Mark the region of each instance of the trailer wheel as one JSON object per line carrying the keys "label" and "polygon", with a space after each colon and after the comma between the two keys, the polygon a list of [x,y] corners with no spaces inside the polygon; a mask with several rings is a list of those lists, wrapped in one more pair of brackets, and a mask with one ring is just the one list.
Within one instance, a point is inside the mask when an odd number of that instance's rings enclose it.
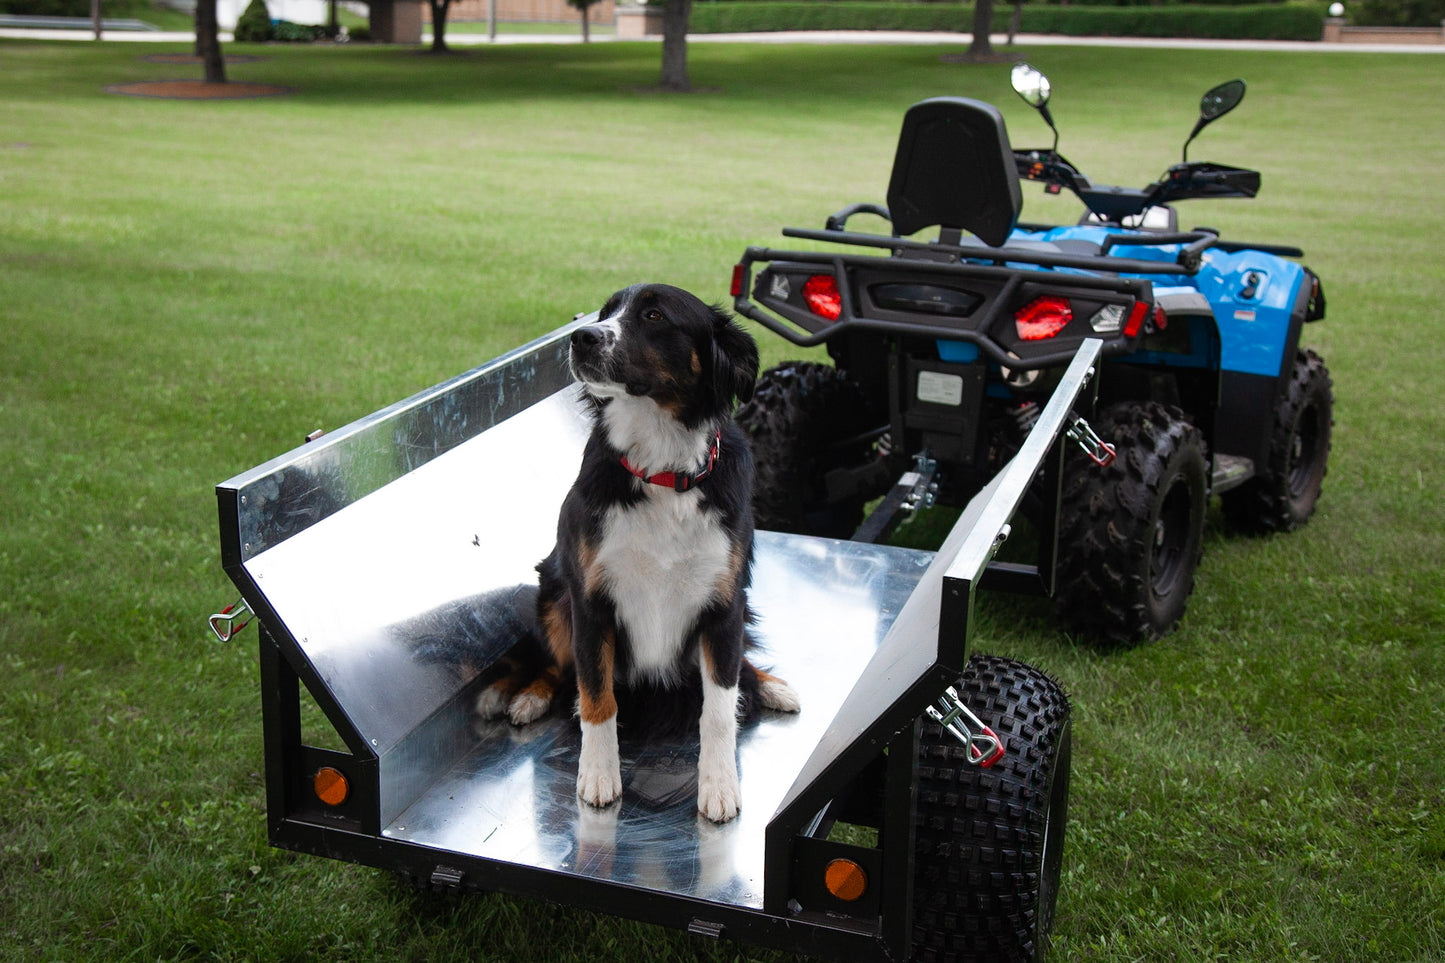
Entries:
{"label": "trailer wheel", "polygon": [[1059,555],[1054,608],[1071,629],[1124,642],[1154,639],[1174,629],[1184,614],[1201,551],[1207,499],[1207,462],[1203,438],[1178,409],[1153,402],[1125,402],[1103,409],[1093,421],[1097,434],[1116,445],[1116,460],[1104,468],[1075,450],[1067,457],[1059,523]]}
{"label": "trailer wheel", "polygon": [[1276,406],[1267,463],[1257,467],[1256,475],[1242,486],[1220,496],[1226,519],[1240,530],[1256,533],[1287,532],[1303,526],[1313,513],[1322,490],[1331,444],[1333,398],[1331,377],[1322,359],[1314,351],[1298,351],[1289,382]]}
{"label": "trailer wheel", "polygon": [[873,456],[871,439],[864,437],[874,424],[866,397],[860,386],[830,365],[792,360],[764,371],[757,381],[752,399],[737,410],[736,420],[750,439],[755,461],[754,510],[757,528],[847,539],[862,520],[865,497],[860,493],[830,503],[825,480],[830,469],[864,464]]}
{"label": "trailer wheel", "polygon": [[916,781],[913,959],[920,961],[1035,961],[1045,957],[1053,921],[1062,863],[1071,761],[1070,701],[1059,684],[1040,671],[1018,661],[992,656],[973,656],[956,688],[966,705],[1004,741],[1005,756],[988,769],[968,762],[963,744],[926,718],[921,730]]}

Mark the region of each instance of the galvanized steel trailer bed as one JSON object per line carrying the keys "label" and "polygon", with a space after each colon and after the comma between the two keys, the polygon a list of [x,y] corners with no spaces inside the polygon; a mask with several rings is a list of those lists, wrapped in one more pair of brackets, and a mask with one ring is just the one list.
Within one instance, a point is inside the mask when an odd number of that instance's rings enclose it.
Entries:
{"label": "galvanized steel trailer bed", "polygon": [[[320,438],[218,485],[223,564],[259,622],[268,831],[275,846],[387,869],[434,888],[502,891],[787,950],[850,959],[905,959],[912,953],[915,761],[923,717],[959,676],[969,655],[974,597],[1025,493],[1041,473],[1055,485],[1073,407],[1085,404],[1101,344],[1091,339],[1079,350],[1017,457],[968,506],[938,553],[760,531],[750,595],[767,660],[801,692],[802,714],[767,718],[739,734],[742,813],[720,827],[698,817],[694,806],[696,743],[640,745],[623,738],[622,802],[600,812],[576,800],[576,722],[552,716],[525,728],[477,720],[472,713],[481,664],[500,655],[528,628],[532,567],[549,549],[558,507],[580,460],[587,424],[566,364],[568,334],[583,318],[472,371]],[[839,856],[858,862],[873,885],[857,902],[838,900],[820,883],[825,866]],[[344,749],[309,746],[300,711],[303,687],[338,734]],[[828,840],[829,828],[838,820],[876,823],[877,847]],[[1064,817],[1060,803],[1048,832],[1055,875]]]}

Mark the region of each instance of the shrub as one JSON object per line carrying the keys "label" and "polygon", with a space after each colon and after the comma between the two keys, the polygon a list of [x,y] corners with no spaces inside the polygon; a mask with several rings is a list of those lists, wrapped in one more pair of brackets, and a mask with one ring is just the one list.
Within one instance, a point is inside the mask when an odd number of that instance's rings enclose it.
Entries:
{"label": "shrub", "polygon": [[1439,27],[1445,18],[1445,0],[1357,0],[1346,4],[1347,16],[1352,24],[1367,26],[1398,26]]}
{"label": "shrub", "polygon": [[251,0],[239,19],[234,31],[234,39],[239,42],[268,42],[274,38],[274,30],[270,16],[264,0]]}
{"label": "shrub", "polygon": [[273,39],[279,42],[293,42],[308,43],[313,42],[325,36],[325,27],[321,26],[299,24],[283,20],[273,23]]}
{"label": "shrub", "polygon": [[[1131,36],[1318,40],[1323,32],[1323,11],[1315,3],[1277,3],[1246,5],[1171,4],[1159,6],[1068,6],[1028,3],[1022,10],[1020,31],[1078,36]],[[952,3],[796,2],[738,2],[699,3],[693,6],[690,30],[700,33],[790,30],[874,30],[971,31],[972,5]],[[1012,5],[1003,0],[995,3],[993,31],[1006,32]]]}

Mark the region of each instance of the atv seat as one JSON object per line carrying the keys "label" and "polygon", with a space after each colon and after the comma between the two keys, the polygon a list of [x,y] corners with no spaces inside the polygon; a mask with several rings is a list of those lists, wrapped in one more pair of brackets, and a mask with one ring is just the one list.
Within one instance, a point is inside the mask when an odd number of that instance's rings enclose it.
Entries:
{"label": "atv seat", "polygon": [[903,237],[932,226],[973,233],[990,246],[1002,246],[1015,226],[1023,203],[1016,167],[1002,114],[990,104],[963,98],[933,98],[914,105],[905,114],[886,198],[896,234]]}

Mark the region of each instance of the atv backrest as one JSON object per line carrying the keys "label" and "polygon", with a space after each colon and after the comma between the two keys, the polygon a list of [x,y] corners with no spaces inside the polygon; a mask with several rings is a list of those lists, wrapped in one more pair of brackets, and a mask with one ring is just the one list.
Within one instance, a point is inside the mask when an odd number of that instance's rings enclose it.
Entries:
{"label": "atv backrest", "polygon": [[905,114],[886,198],[896,234],[906,236],[932,226],[970,231],[991,246],[1001,246],[1012,231],[1020,213],[1022,200],[1016,167],[1002,114],[990,104],[963,98],[933,98],[914,105]]}

